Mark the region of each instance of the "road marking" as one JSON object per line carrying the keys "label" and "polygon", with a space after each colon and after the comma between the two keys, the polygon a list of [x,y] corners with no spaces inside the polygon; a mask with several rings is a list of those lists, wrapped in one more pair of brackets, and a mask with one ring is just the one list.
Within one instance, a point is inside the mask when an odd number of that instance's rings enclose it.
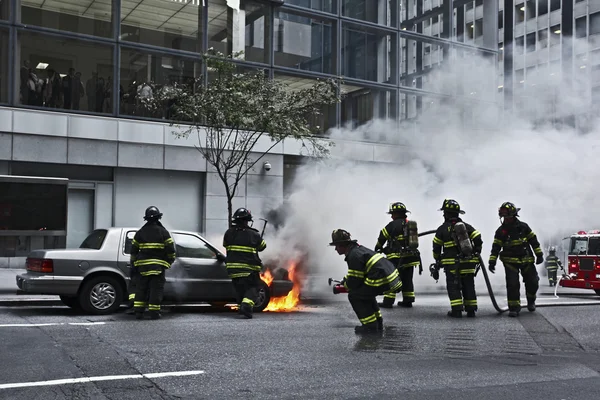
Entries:
{"label": "road marking", "polygon": [[0,324],[0,327],[37,327],[50,326],[71,325],[83,326],[96,325],[103,325],[106,323],[104,322],[82,322],[80,323],[42,323],[20,324]]}
{"label": "road marking", "polygon": [[193,371],[181,371],[143,374],[127,375],[99,376],[95,377],[72,378],[43,381],[14,383],[0,384],[0,390],[7,389],[28,387],[45,386],[59,385],[83,383],[87,383],[101,381],[134,379],[141,379],[145,378],[149,379],[166,377],[199,375],[205,373],[205,371],[199,370]]}

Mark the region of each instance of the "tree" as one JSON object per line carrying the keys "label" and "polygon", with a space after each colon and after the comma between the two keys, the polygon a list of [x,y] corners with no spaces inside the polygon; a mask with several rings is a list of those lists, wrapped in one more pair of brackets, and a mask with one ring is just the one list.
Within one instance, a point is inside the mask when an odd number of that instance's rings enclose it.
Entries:
{"label": "tree", "polygon": [[[150,85],[153,94],[143,100],[145,106],[155,113],[165,109],[172,125],[179,125],[180,131],[173,133],[180,137],[187,137],[195,133],[198,138],[197,150],[215,170],[225,189],[228,206],[228,219],[231,226],[232,202],[241,181],[256,164],[277,145],[286,139],[294,139],[300,141],[309,154],[315,157],[328,156],[331,143],[316,135],[320,127],[311,125],[311,120],[320,115],[324,107],[340,101],[335,80],[317,80],[312,87],[292,90],[281,82],[269,79],[263,70],[248,72],[238,72],[236,64],[232,61],[238,54],[226,57],[220,53],[212,51],[202,56],[209,73],[209,82],[204,82],[200,79],[190,83],[177,83],[169,85]],[[271,146],[265,151],[253,151],[260,138],[269,138]],[[204,142],[202,132],[206,135]]]}

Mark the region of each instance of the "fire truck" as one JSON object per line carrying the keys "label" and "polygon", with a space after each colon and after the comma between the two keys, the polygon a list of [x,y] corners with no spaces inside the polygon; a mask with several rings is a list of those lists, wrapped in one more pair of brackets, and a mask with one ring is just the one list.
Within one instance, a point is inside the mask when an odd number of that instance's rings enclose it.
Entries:
{"label": "fire truck", "polygon": [[586,289],[592,289],[600,296],[600,230],[590,230],[588,231],[580,231],[564,239],[569,239],[568,255],[567,261],[568,273],[562,277],[559,283],[560,286],[564,287]]}

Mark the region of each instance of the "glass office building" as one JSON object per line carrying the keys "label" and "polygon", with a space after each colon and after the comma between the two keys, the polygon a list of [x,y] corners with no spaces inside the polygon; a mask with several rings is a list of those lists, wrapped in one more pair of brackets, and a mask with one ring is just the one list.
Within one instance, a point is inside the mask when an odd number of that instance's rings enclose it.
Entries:
{"label": "glass office building", "polygon": [[[66,243],[75,246],[91,229],[109,226],[139,226],[144,208],[151,203],[160,207],[170,226],[207,233],[221,233],[227,225],[226,202],[221,183],[194,147],[198,142],[175,138],[163,112],[151,114],[141,106],[141,98],[153,95],[146,82],[161,84],[183,83],[201,77],[209,78],[199,55],[212,47],[226,54],[244,52],[237,61],[241,70],[265,69],[271,79],[284,81],[291,89],[306,87],[319,78],[338,79],[342,102],[323,111],[322,120],[313,122],[325,133],[329,127],[361,125],[375,118],[412,121],[433,99],[466,95],[435,84],[434,74],[439,67],[477,54],[497,58],[498,30],[498,0],[485,0],[480,21],[473,29],[477,42],[465,41],[464,22],[467,0],[281,0],[0,0],[0,174],[68,178],[68,224]],[[250,172],[233,207],[246,206],[258,214],[283,202],[284,187],[301,155],[299,146],[286,142],[268,154],[271,169]],[[35,248],[52,246],[56,241],[30,233],[0,231],[0,257],[20,257]],[[345,157],[375,162],[396,162],[394,151],[376,151],[380,143],[349,140],[344,143]],[[490,78],[495,92],[495,72]]]}

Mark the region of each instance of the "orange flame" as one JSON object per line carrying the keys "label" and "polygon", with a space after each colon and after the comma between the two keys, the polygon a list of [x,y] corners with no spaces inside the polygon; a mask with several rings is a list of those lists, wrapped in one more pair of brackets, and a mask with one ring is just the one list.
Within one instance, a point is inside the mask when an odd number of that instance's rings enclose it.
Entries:
{"label": "orange flame", "polygon": [[[283,312],[297,310],[300,300],[300,293],[301,281],[299,275],[295,272],[296,264],[293,262],[288,271],[288,275],[293,284],[292,289],[287,295],[287,296],[271,298],[269,303],[264,311]],[[268,269],[264,274],[261,274],[261,279],[270,286],[274,278]]]}

